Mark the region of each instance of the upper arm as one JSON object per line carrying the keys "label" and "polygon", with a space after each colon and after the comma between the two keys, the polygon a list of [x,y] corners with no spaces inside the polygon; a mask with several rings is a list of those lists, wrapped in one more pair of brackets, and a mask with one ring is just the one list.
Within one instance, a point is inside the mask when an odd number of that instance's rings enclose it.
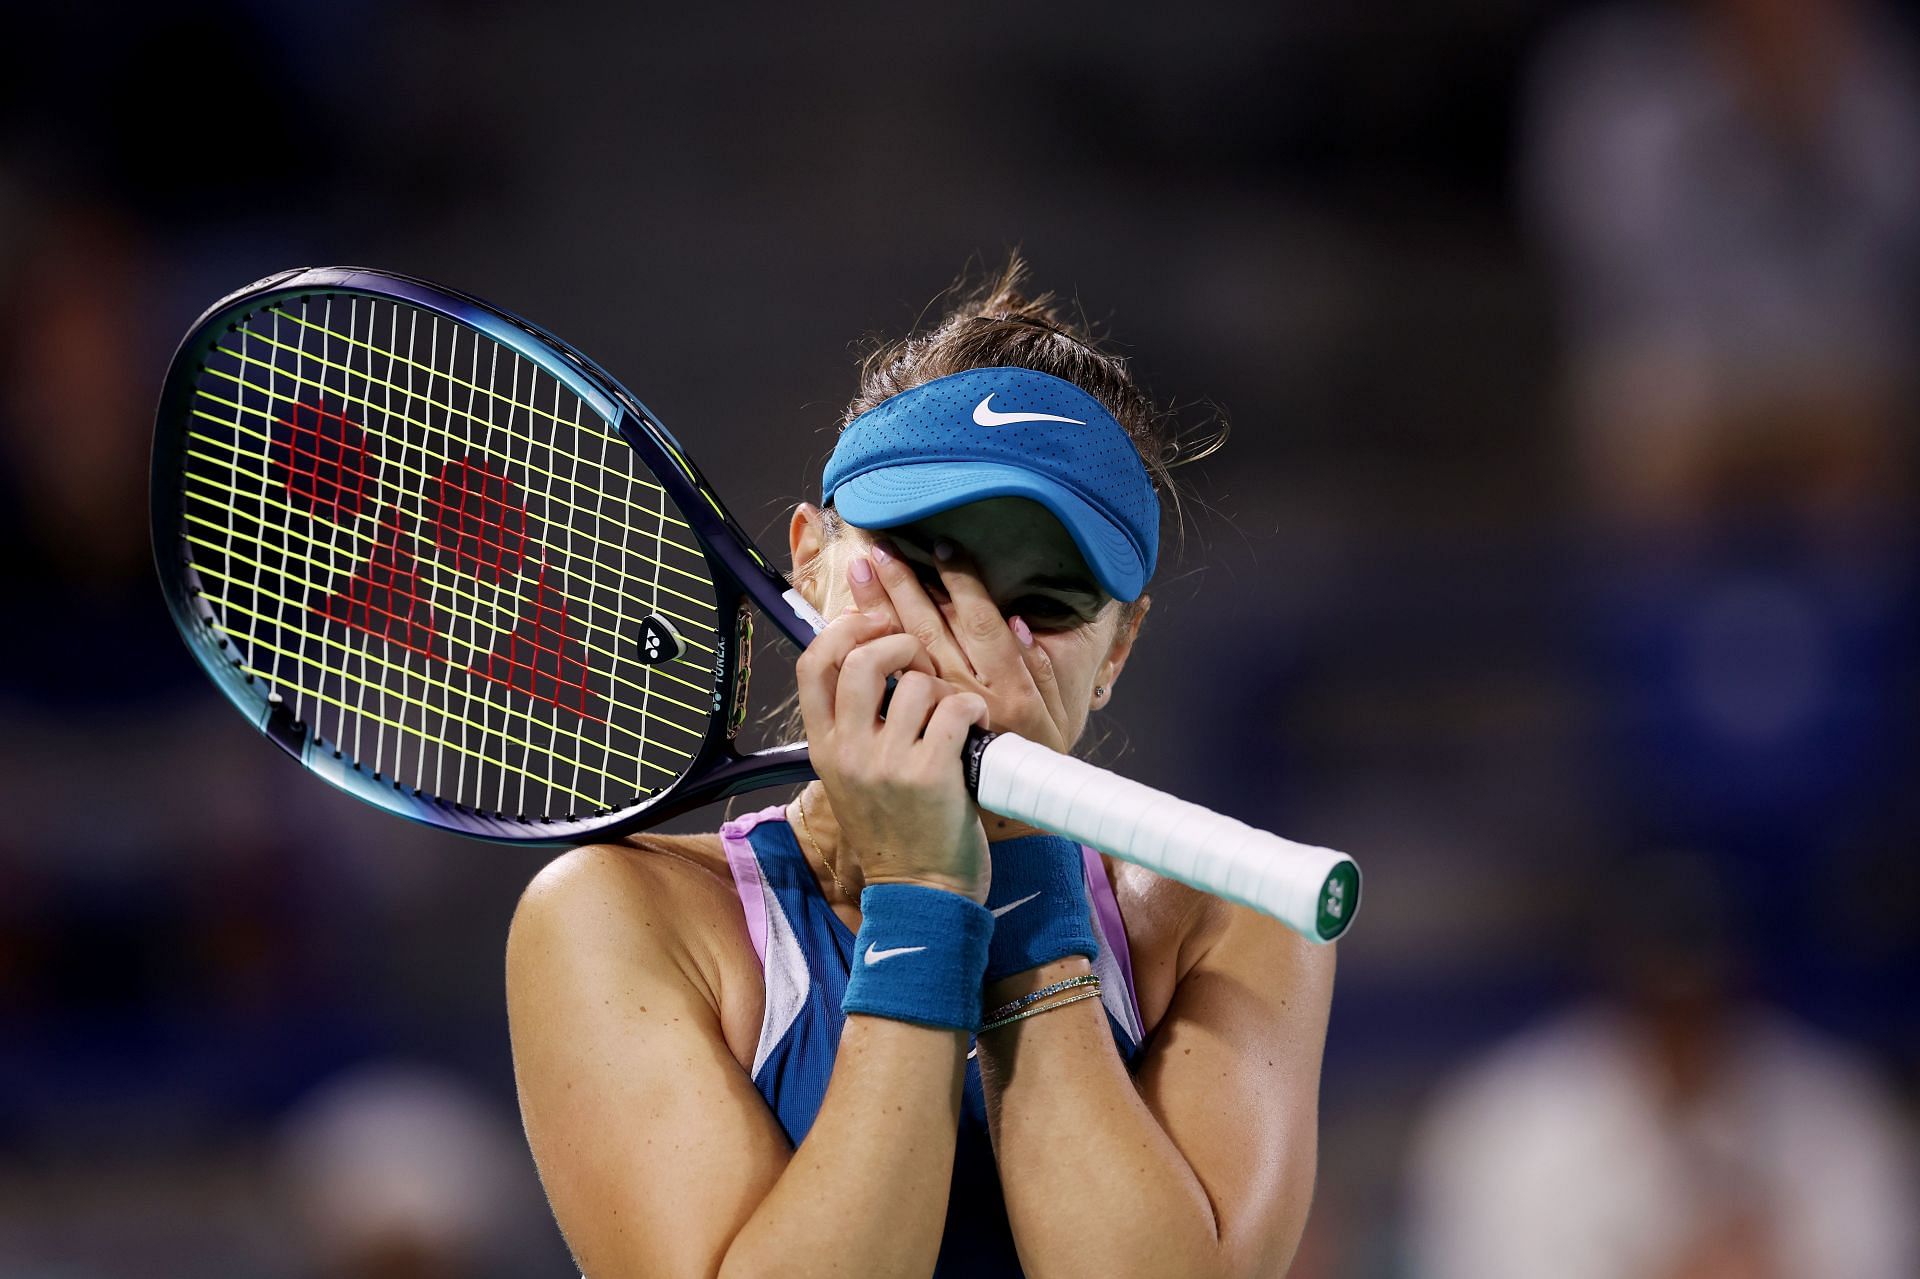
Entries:
{"label": "upper arm", "polygon": [[1280,923],[1245,907],[1213,901],[1196,931],[1205,949],[1180,978],[1167,1012],[1154,1030],[1137,1077],[1142,1097],[1186,1158],[1214,1208],[1222,1250],[1239,1261],[1243,1272],[1266,1274],[1285,1267],[1304,1227],[1315,1171],[1319,1077],[1332,989],[1333,947],[1310,944]]}
{"label": "upper arm", "polygon": [[714,1275],[730,1242],[774,1184],[791,1154],[784,1134],[725,1042],[716,1006],[679,943],[671,895],[660,890],[660,872],[638,864],[631,850],[601,847],[574,850],[545,869],[528,888],[515,914],[507,950],[508,1005],[516,1078],[526,1133],[557,1220],[583,1269],[592,1277]]}

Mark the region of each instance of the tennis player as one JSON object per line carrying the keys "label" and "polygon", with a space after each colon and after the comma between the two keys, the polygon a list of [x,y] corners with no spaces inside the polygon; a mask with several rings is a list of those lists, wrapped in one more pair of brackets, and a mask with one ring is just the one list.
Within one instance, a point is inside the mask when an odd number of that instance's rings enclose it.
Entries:
{"label": "tennis player", "polygon": [[1008,729],[1064,752],[1114,698],[1147,610],[1173,438],[1123,365],[1039,299],[1019,295],[1019,262],[935,326],[872,357],[823,477],[823,506],[800,505],[789,529],[796,585],[832,622],[798,661],[798,703],[820,782],[702,838],[653,835],[568,852],[536,877],[516,912],[506,958],[512,1042],[525,1129],[560,1227],[591,1279],[685,1276],[1282,1276],[1304,1228],[1315,1170],[1318,1083],[1334,960],[1267,917],[978,810],[962,784],[961,749],[970,725]]}

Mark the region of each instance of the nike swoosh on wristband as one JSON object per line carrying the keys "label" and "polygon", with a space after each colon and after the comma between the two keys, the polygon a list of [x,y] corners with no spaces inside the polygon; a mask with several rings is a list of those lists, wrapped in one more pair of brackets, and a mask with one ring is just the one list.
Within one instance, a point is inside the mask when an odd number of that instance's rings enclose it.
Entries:
{"label": "nike swoosh on wristband", "polygon": [[991,912],[994,917],[998,918],[1027,903],[1040,896],[1039,891],[1018,900],[994,909]]}
{"label": "nike swoosh on wristband", "polygon": [[898,947],[881,950],[874,944],[870,943],[863,957],[864,963],[870,966],[899,955],[924,951],[928,947],[922,946]]}
{"label": "nike swoosh on wristband", "polygon": [[1086,424],[1083,420],[1042,413],[1003,413],[992,410],[990,405],[995,393],[991,393],[973,409],[972,418],[975,424],[984,427],[995,427],[1024,422],[1053,422],[1082,425]]}

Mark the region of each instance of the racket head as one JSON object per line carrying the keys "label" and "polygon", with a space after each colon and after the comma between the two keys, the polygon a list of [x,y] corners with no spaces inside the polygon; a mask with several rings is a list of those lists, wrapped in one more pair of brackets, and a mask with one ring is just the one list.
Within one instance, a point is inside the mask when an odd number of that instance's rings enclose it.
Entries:
{"label": "racket head", "polygon": [[515,843],[573,843],[649,824],[735,792],[812,776],[803,745],[743,756],[732,744],[744,716],[753,604],[798,646],[813,634],[804,605],[746,535],[660,420],[598,365],[546,330],[470,296],[410,277],[360,267],[282,271],[223,298],[198,319],[174,356],[157,410],[150,501],[155,560],[169,610],[195,658],[248,720],[312,772],[368,803],[433,826]]}

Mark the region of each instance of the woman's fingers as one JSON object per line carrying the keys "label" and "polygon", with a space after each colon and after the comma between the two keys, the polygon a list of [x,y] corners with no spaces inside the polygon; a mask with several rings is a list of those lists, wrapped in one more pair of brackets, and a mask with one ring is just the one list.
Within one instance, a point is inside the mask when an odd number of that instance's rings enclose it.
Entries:
{"label": "woman's fingers", "polygon": [[938,672],[966,680],[977,675],[964,650],[950,630],[941,610],[928,596],[913,568],[885,539],[872,543],[871,560],[877,582],[884,590],[903,631],[919,640],[933,658]]}
{"label": "woman's fingers", "polygon": [[942,761],[950,767],[970,729],[976,726],[984,730],[989,727],[988,707],[984,698],[969,692],[954,692],[942,698],[935,706],[923,730],[919,746],[922,751],[928,753],[930,767]]}
{"label": "woman's fingers", "polygon": [[955,690],[947,682],[919,671],[909,671],[899,676],[885,712],[885,723],[878,732],[887,751],[904,753],[918,740],[934,708],[942,698]]}
{"label": "woman's fingers", "polygon": [[848,613],[836,618],[811,641],[796,662],[796,681],[801,709],[810,736],[823,736],[834,726],[836,691],[844,658],[860,643],[882,635],[893,628],[893,619],[859,613]]}
{"label": "woman's fingers", "polygon": [[852,648],[841,661],[833,703],[833,722],[837,729],[873,725],[879,716],[888,677],[910,671],[918,671],[932,677],[935,673],[932,663],[919,641],[912,636],[895,631],[871,639]]}
{"label": "woman's fingers", "polygon": [[[1046,648],[1032,641],[1031,632],[1024,619],[1016,619],[1020,624],[1015,630],[1016,641],[1020,647],[1021,659],[1047,711],[1051,722],[1057,724],[1067,722],[1064,697],[1052,659]],[[1019,633],[1026,630],[1026,639],[1021,639]],[[1065,749],[1063,744],[1056,749]]]}
{"label": "woman's fingers", "polygon": [[848,561],[847,578],[855,606],[862,611],[893,618],[897,625],[898,619],[892,601],[886,589],[877,576],[872,558],[862,554],[857,554]]}
{"label": "woman's fingers", "polygon": [[948,627],[966,653],[971,668],[988,688],[1017,689],[1025,668],[1016,634],[981,580],[974,563],[964,548],[944,537],[935,543],[935,564],[943,586],[953,605],[952,620]]}
{"label": "woman's fingers", "polygon": [[1004,617],[964,547],[943,538],[935,544],[935,562],[950,603],[950,628],[966,651],[982,685],[989,691],[997,724],[1057,750],[1066,747],[1058,726],[1067,722],[1063,698],[1050,655],[1036,640],[1026,620],[1018,616]]}

